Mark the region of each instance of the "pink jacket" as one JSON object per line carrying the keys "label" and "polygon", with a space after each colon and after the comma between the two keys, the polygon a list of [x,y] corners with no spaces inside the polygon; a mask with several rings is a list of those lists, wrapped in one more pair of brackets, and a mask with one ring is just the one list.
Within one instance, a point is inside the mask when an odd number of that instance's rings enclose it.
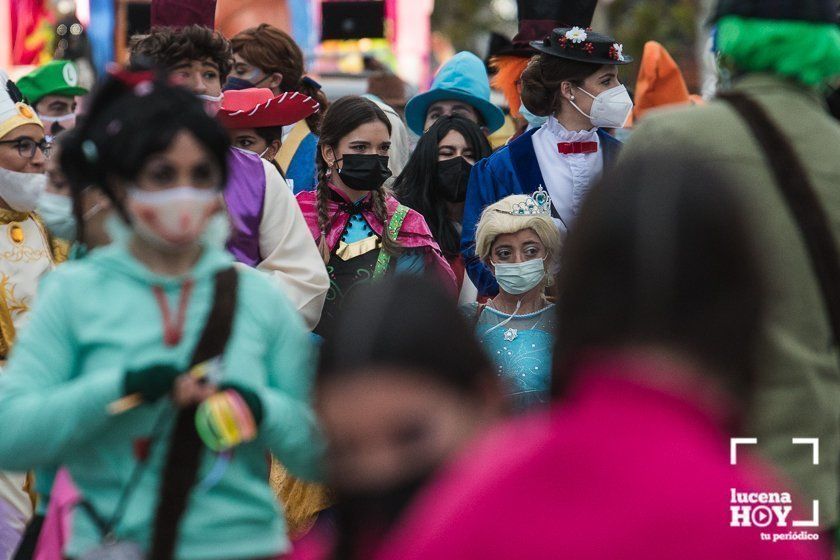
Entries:
{"label": "pink jacket", "polygon": [[[454,273],[442,253],[422,215],[410,209],[404,220],[397,239],[400,245],[409,249],[425,250],[425,259],[428,270],[434,271],[450,291],[456,292],[456,282]],[[340,210],[338,202],[330,198],[328,205],[328,213],[330,217],[330,228],[326,236],[327,244],[331,252],[336,248],[351,215]],[[317,244],[321,237],[318,225],[317,195],[316,191],[303,191],[295,195],[314,240]],[[383,236],[385,227],[370,208],[365,207],[363,214],[366,221],[377,235]],[[398,207],[400,203],[390,194],[385,200],[389,221]],[[351,204],[346,196],[333,187],[334,196],[343,199],[346,204]]]}
{"label": "pink jacket", "polygon": [[62,468],[57,473],[53,486],[49,505],[34,556],[34,560],[56,560],[63,557],[63,550],[71,536],[72,512],[80,497],[70,475],[66,469]]}
{"label": "pink jacket", "polygon": [[[786,540],[773,543],[774,534],[799,533],[803,529],[763,529],[730,526],[730,491],[794,492],[789,486],[768,475],[766,468],[740,454],[737,466],[730,466],[729,436],[724,428],[727,411],[702,406],[692,397],[697,391],[655,388],[637,380],[650,374],[650,365],[609,359],[592,362],[584,367],[564,403],[552,411],[517,420],[485,437],[418,499],[377,560],[482,560],[505,559],[643,560],[662,559],[698,560],[721,559],[756,560],[816,559],[829,557],[816,543]],[[810,519],[810,505],[790,518]],[[772,540],[762,540],[762,531]]]}

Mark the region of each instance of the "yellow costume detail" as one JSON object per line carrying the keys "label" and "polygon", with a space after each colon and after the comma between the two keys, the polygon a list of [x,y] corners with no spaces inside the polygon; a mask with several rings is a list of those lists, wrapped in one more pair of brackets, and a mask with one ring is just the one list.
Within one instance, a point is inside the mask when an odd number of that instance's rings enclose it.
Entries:
{"label": "yellow costume detail", "polygon": [[348,261],[372,251],[380,249],[381,243],[381,239],[376,236],[372,236],[350,243],[340,241],[338,249],[336,251],[336,255],[344,261]]}
{"label": "yellow costume detail", "polygon": [[16,333],[25,321],[37,289],[38,282],[43,275],[53,269],[56,263],[51,242],[44,226],[34,215],[0,208],[0,226],[7,234],[0,237],[0,336],[0,359],[5,359],[12,347]]}
{"label": "yellow costume detail", "polygon": [[314,524],[318,513],[331,505],[327,489],[323,486],[318,484],[305,482],[291,475],[273,456],[270,474],[270,484],[284,510],[290,537],[293,540],[302,537]]}
{"label": "yellow costume detail", "polygon": [[283,141],[280,149],[275,157],[275,161],[280,167],[284,174],[287,172],[293,158],[296,153],[298,148],[303,140],[309,135],[311,131],[305,120],[301,120],[295,125]]}
{"label": "yellow costume detail", "polygon": [[[14,343],[17,333],[26,321],[28,313],[35,297],[40,279],[55,267],[57,261],[51,240],[44,226],[35,215],[6,209],[0,209],[0,227],[6,234],[0,236],[0,366],[4,363]],[[35,505],[35,495],[32,489],[32,473],[15,473],[4,471],[0,473],[0,497],[27,516],[31,515]]]}

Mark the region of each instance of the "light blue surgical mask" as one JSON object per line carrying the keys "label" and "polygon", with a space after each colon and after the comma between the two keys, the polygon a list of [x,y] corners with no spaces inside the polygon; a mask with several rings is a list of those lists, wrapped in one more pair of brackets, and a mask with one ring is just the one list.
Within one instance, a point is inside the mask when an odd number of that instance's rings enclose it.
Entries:
{"label": "light blue surgical mask", "polygon": [[73,211],[73,206],[72,199],[68,196],[59,194],[52,192],[46,191],[41,194],[38,200],[36,211],[43,221],[50,233],[55,237],[65,240],[71,241],[76,238],[76,221]]}
{"label": "light blue surgical mask", "polygon": [[520,115],[528,122],[530,128],[539,128],[548,121],[548,117],[544,116],[539,116],[535,115],[528,110],[523,104],[521,104],[519,110]]}
{"label": "light blue surgical mask", "polygon": [[546,274],[545,267],[545,259],[533,259],[519,263],[493,263],[495,271],[495,277],[501,290],[512,295],[520,295],[528,292],[538,286],[544,279]]}

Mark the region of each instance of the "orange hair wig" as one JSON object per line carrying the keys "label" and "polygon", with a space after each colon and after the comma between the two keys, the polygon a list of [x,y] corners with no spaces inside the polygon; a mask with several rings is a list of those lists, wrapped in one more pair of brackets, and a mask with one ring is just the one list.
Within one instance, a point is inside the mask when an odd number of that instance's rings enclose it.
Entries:
{"label": "orange hair wig", "polygon": [[519,110],[521,100],[518,82],[530,59],[524,57],[504,55],[505,56],[496,56],[491,59],[491,64],[498,72],[491,78],[491,86],[496,89],[501,91],[507,101],[511,115],[516,118],[520,117]]}

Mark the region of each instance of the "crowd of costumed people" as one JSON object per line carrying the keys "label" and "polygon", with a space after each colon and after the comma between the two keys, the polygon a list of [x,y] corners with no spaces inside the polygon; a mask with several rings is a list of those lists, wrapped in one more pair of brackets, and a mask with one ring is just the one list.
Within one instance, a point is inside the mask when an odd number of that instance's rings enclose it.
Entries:
{"label": "crowd of costumed people", "polygon": [[[183,14],[130,39],[128,63],[110,66],[93,84],[71,59],[46,61],[15,81],[0,73],[0,314],[0,560],[491,560],[496,558],[826,560],[837,554],[840,517],[840,200],[835,192],[840,181],[840,30],[835,0],[718,0],[709,19],[717,76],[714,95],[693,96],[677,63],[653,35],[640,54],[592,24],[596,0],[519,0],[517,36],[483,59],[461,51],[440,66],[429,88],[403,101],[374,87],[367,94],[328,98],[291,35],[266,23],[227,36]],[[381,73],[369,82],[406,85]],[[626,68],[639,61],[635,82]]]}

